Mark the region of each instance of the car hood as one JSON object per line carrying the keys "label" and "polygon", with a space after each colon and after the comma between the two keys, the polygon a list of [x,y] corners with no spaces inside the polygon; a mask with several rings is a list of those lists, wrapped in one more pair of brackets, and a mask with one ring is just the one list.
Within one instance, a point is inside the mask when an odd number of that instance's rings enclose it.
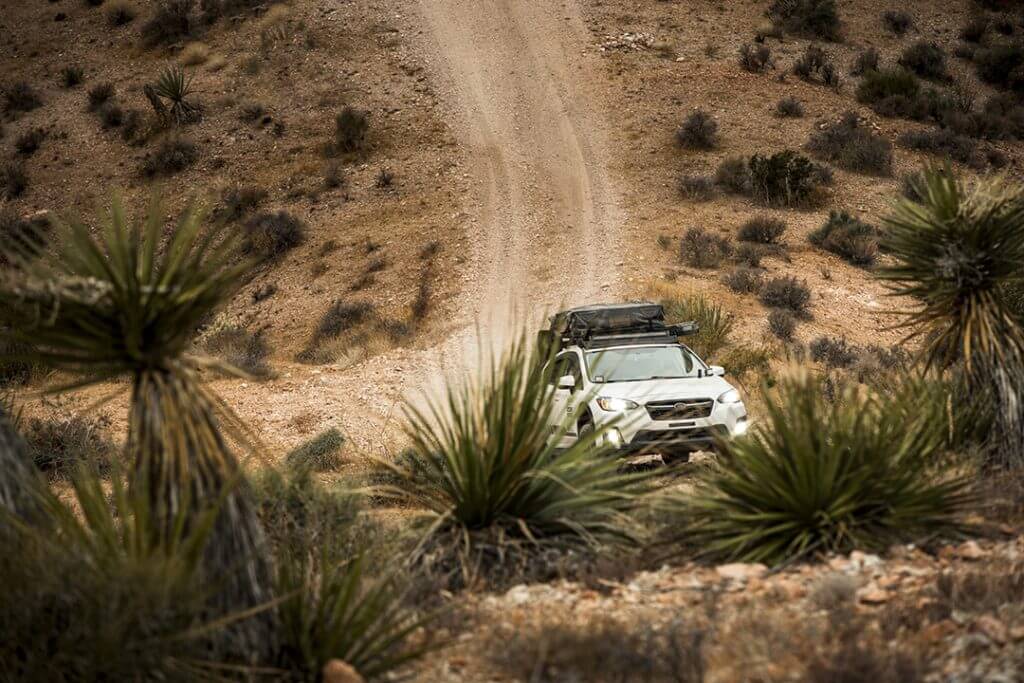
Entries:
{"label": "car hood", "polygon": [[641,404],[652,401],[676,399],[705,398],[717,399],[718,396],[734,387],[721,377],[714,376],[710,377],[650,380],[646,381],[618,382],[595,384],[594,389],[597,396],[629,399]]}

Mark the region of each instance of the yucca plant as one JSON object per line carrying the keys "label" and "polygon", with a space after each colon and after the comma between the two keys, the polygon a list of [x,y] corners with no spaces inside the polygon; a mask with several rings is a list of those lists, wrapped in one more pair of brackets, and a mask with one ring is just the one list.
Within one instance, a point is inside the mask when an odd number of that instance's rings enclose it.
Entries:
{"label": "yucca plant", "polygon": [[[230,373],[234,369],[212,360],[193,357],[187,353],[196,327],[240,287],[250,266],[238,258],[238,244],[218,226],[205,227],[205,211],[192,205],[186,210],[163,245],[163,211],[157,202],[142,223],[131,223],[116,197],[108,220],[96,238],[84,223],[55,221],[60,234],[55,251],[29,263],[19,251],[8,254],[22,266],[0,282],[1,313],[7,335],[30,346],[33,359],[69,374],[72,379],[62,389],[99,384],[124,376],[131,381],[128,445],[132,487],[153,503],[152,530],[159,538],[187,507],[225,495],[203,561],[208,577],[232,577],[215,595],[216,609],[229,613],[267,602],[272,577],[264,549],[263,533],[244,480],[225,494],[225,486],[241,477],[240,465],[219,431],[222,424],[243,444],[248,434],[227,406],[201,383],[199,369],[205,365]],[[249,621],[233,634],[232,648],[256,656],[272,645],[268,619]]]}
{"label": "yucca plant", "polygon": [[[197,120],[200,114],[198,106],[187,100],[192,93],[192,78],[186,75],[183,68],[176,66],[169,66],[162,72],[154,83],[150,86],[152,94],[167,101],[170,105],[165,114],[176,124],[181,124]],[[158,115],[162,114],[161,110],[157,110]]]}
{"label": "yucca plant", "polygon": [[728,345],[735,323],[732,315],[728,313],[720,306],[701,294],[694,294],[682,297],[664,297],[659,301],[665,308],[666,315],[672,320],[681,321],[697,321],[700,331],[695,335],[686,337],[682,341],[692,348],[697,354],[706,359],[712,357],[724,347]]}
{"label": "yucca plant", "polygon": [[[687,539],[708,556],[773,564],[857,548],[878,551],[893,544],[957,531],[958,515],[971,500],[964,478],[940,478],[933,465],[943,442],[942,425],[935,422],[944,412],[941,407],[913,415],[894,409],[887,400],[876,395],[859,396],[847,388],[842,401],[824,402],[819,380],[804,371],[783,379],[773,392],[767,390],[763,421],[748,437],[724,443],[718,462],[703,473],[693,496],[680,504],[690,520]],[[934,400],[925,394],[919,401]]]}
{"label": "yucca plant", "polygon": [[125,486],[119,474],[106,482],[84,469],[73,478],[72,501],[42,486],[33,492],[35,506],[47,521],[45,525],[30,524],[0,509],[0,539],[10,551],[0,555],[0,580],[13,597],[0,603],[0,679],[26,681],[162,680],[166,681],[223,680],[226,672],[247,670],[244,662],[219,659],[215,646],[217,631],[273,608],[272,603],[234,614],[210,616],[208,602],[226,577],[212,581],[203,570],[203,558],[223,497],[205,502],[196,512],[180,512],[163,536],[152,535],[152,501]]}
{"label": "yucca plant", "polygon": [[381,463],[390,473],[392,483],[381,491],[427,511],[431,523],[419,557],[439,557],[452,561],[455,583],[469,584],[512,555],[522,558],[540,549],[631,545],[638,537],[630,515],[647,486],[645,475],[620,473],[618,463],[603,452],[604,429],[587,432],[569,449],[556,449],[557,438],[581,416],[570,414],[561,430],[552,430],[549,419],[552,410],[549,366],[520,337],[501,357],[484,362],[479,376],[467,382],[451,381],[440,399],[432,398],[424,409],[408,405],[408,433],[414,454],[409,465]]}
{"label": "yucca plant", "polygon": [[332,659],[342,660],[357,670],[365,679],[373,680],[395,672],[433,647],[433,643],[421,636],[417,639],[410,637],[430,620],[430,616],[420,616],[405,607],[405,595],[397,574],[378,579],[366,578],[363,558],[359,556],[342,564],[314,562],[308,554],[282,556],[278,562],[278,593],[287,597],[279,607],[283,660],[280,665],[294,674],[298,679],[314,683],[319,680],[325,664]]}
{"label": "yucca plant", "polygon": [[955,176],[950,168],[927,170],[915,184],[915,200],[899,198],[884,223],[883,249],[891,254],[895,262],[877,272],[895,294],[915,298],[920,304],[904,312],[902,325],[910,329],[910,336],[922,339],[922,352],[927,368],[943,370],[961,362],[966,370],[971,391],[995,394],[997,408],[992,452],[994,465],[1024,466],[1024,412],[1019,388],[1024,385],[1024,323],[1015,311],[1011,292],[1024,281],[1024,191],[998,178],[981,180],[969,186]]}
{"label": "yucca plant", "polygon": [[27,445],[16,430],[17,414],[5,396],[0,395],[0,510],[21,519],[38,521],[38,502],[36,498],[36,490],[43,487],[43,483],[38,473],[32,465]]}

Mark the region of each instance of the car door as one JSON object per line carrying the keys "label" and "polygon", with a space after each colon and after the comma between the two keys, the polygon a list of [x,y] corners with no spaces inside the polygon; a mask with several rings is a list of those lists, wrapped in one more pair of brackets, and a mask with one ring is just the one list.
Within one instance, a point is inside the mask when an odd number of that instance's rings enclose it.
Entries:
{"label": "car door", "polygon": [[[571,446],[576,440],[576,425],[565,425],[567,418],[571,416],[575,410],[577,397],[580,392],[575,389],[580,385],[579,373],[579,364],[575,352],[569,351],[558,355],[554,360],[554,368],[550,378],[552,393],[550,422],[553,433],[558,433],[564,425],[569,428],[559,441],[558,446],[563,447]],[[562,376],[571,375],[578,379],[573,390],[558,388],[558,382]]]}

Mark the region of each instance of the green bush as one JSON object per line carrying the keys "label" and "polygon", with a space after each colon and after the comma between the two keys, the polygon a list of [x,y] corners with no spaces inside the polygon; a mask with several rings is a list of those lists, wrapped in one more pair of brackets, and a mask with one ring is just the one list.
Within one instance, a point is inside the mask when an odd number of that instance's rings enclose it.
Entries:
{"label": "green bush", "polygon": [[808,308],[811,300],[811,293],[805,281],[801,282],[792,276],[781,276],[770,279],[761,292],[760,300],[763,304],[770,307],[785,309],[804,318],[809,316]]}
{"label": "green bush", "polygon": [[[819,381],[806,374],[782,380],[775,391],[767,393],[763,420],[750,436],[724,443],[717,465],[704,471],[692,499],[684,505],[691,520],[686,537],[709,556],[777,564],[795,559],[860,549],[880,552],[895,543],[912,541],[956,530],[960,515],[971,501],[965,480],[939,478],[933,465],[943,441],[943,427],[935,422],[933,411],[921,411],[916,417],[895,409],[885,398],[875,395],[860,399],[850,391],[837,403],[824,403]],[[931,402],[930,396],[920,396],[918,401]]]}
{"label": "green bush", "polygon": [[840,84],[840,79],[838,71],[826,53],[819,47],[815,45],[808,45],[803,53],[793,66],[793,73],[803,80],[809,82],[818,82],[824,85],[838,88]]}
{"label": "green bush", "polygon": [[767,156],[756,154],[751,157],[748,164],[752,191],[756,197],[767,204],[789,206],[813,203],[826,179],[831,177],[818,166],[805,157],[790,149]]}
{"label": "green bush", "polygon": [[809,239],[814,245],[841,256],[854,265],[867,266],[874,264],[878,251],[879,232],[876,228],[857,219],[844,211],[831,211],[828,220],[820,227],[809,235]]}
{"label": "green bush", "polygon": [[1024,75],[1021,70],[1024,65],[1024,43],[1018,42],[999,42],[987,47],[982,47],[976,50],[974,56],[974,61],[979,78],[984,82],[1017,92],[1024,92]]}
{"label": "green bush", "polygon": [[988,150],[969,138],[957,134],[949,129],[906,131],[897,138],[897,142],[900,146],[913,150],[941,156],[964,164],[975,170],[982,170],[990,165],[1001,166],[1001,161],[998,154],[992,155],[988,154]]}
{"label": "green bush", "polygon": [[763,275],[761,271],[752,267],[741,267],[735,269],[723,278],[725,283],[733,292],[741,294],[758,293],[763,285]]}
{"label": "green bush", "polygon": [[143,175],[147,177],[152,177],[172,175],[188,168],[198,159],[198,149],[191,141],[176,137],[170,137],[162,141],[156,149],[144,158],[141,170]]}
{"label": "green bush", "polygon": [[748,220],[739,228],[738,237],[741,241],[770,245],[778,245],[780,240],[787,227],[785,221],[766,215],[758,215]]}
{"label": "green bush", "polygon": [[776,115],[782,118],[799,118],[804,116],[804,108],[801,102],[792,96],[788,96],[779,100],[776,106]]}
{"label": "green bush", "polygon": [[265,260],[276,260],[281,258],[289,251],[302,244],[306,236],[307,228],[305,222],[286,211],[282,210],[275,212],[262,212],[252,217],[245,225],[245,239],[242,246],[244,251]]}
{"label": "green bush", "polygon": [[686,231],[680,241],[680,259],[689,266],[697,268],[717,268],[732,252],[732,244],[728,238],[709,232],[703,228],[693,227]]}
{"label": "green bush", "polygon": [[835,0],[773,0],[768,12],[769,17],[786,31],[797,34],[830,41],[839,41],[841,24],[836,6]]}
{"label": "green bush", "polygon": [[664,308],[667,317],[672,320],[698,322],[699,332],[681,339],[703,359],[712,358],[720,350],[730,343],[730,337],[735,325],[734,317],[705,295],[695,294],[682,297],[662,298],[659,302]]}
{"label": "green bush", "polygon": [[699,108],[691,113],[676,132],[676,139],[678,144],[685,149],[711,150],[718,144],[718,125],[711,115]]}
{"label": "green bush", "polygon": [[854,62],[850,71],[851,75],[859,76],[879,69],[881,56],[876,48],[871,47],[860,52]]}
{"label": "green bush", "polygon": [[737,194],[748,194],[751,190],[751,178],[747,160],[742,157],[732,156],[724,159],[716,169],[715,182],[726,189],[726,191]]}
{"label": "green bush", "polygon": [[874,175],[887,176],[891,174],[892,158],[892,144],[886,139],[876,134],[871,129],[860,125],[858,113],[851,111],[846,111],[840,120],[815,131],[811,136],[806,147],[817,158],[831,162],[844,169],[856,172]]}
{"label": "green bush", "polygon": [[912,16],[906,12],[895,10],[889,10],[883,13],[882,18],[884,24],[889,31],[898,36],[902,36],[914,26],[914,22]]}
{"label": "green bush", "polygon": [[[570,447],[561,451],[552,440],[549,367],[520,339],[498,360],[491,360],[474,380],[448,383],[443,396],[431,402],[424,411],[410,404],[408,434],[419,465],[414,468],[386,461],[379,464],[396,479],[381,493],[426,510],[429,533],[417,555],[421,561],[448,568],[453,586],[473,585],[479,578],[497,581],[496,572],[513,573],[519,565],[536,572],[539,566],[521,560],[551,549],[592,549],[603,543],[620,548],[637,542],[636,527],[631,515],[641,494],[647,490],[646,474],[621,472],[615,459],[603,457],[606,428],[594,430],[581,429],[580,438]],[[575,428],[587,414],[566,415],[564,429]]]}
{"label": "green bush", "polygon": [[915,43],[904,50],[899,60],[901,66],[915,73],[919,76],[925,78],[944,81],[950,78],[946,63],[945,52],[938,44],[923,40]]}
{"label": "green bush", "polygon": [[194,21],[192,13],[196,0],[157,0],[153,14],[142,24],[141,33],[144,44],[150,47],[177,42],[187,37],[192,33]]}
{"label": "green bush", "polygon": [[335,123],[335,153],[353,153],[362,151],[365,145],[367,133],[369,129],[369,116],[366,112],[347,106],[337,115]]}
{"label": "green bush", "polygon": [[920,92],[920,82],[914,74],[901,68],[870,70],[865,72],[856,92],[857,101],[864,104],[875,104],[894,97],[903,97],[910,101],[915,100]]}
{"label": "green bush", "polygon": [[330,428],[303,443],[288,453],[285,460],[290,466],[310,468],[314,472],[332,471],[338,469],[342,463],[341,450],[345,442],[344,436],[335,428]]}

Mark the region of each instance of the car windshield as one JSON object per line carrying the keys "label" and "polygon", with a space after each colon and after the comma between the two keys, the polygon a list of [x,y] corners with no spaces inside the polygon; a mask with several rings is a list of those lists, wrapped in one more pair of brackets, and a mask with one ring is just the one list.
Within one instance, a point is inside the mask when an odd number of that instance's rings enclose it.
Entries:
{"label": "car windshield", "polygon": [[687,348],[680,346],[648,346],[599,350],[586,353],[586,361],[590,376],[594,382],[612,382],[695,377],[698,370],[706,369],[703,363]]}

